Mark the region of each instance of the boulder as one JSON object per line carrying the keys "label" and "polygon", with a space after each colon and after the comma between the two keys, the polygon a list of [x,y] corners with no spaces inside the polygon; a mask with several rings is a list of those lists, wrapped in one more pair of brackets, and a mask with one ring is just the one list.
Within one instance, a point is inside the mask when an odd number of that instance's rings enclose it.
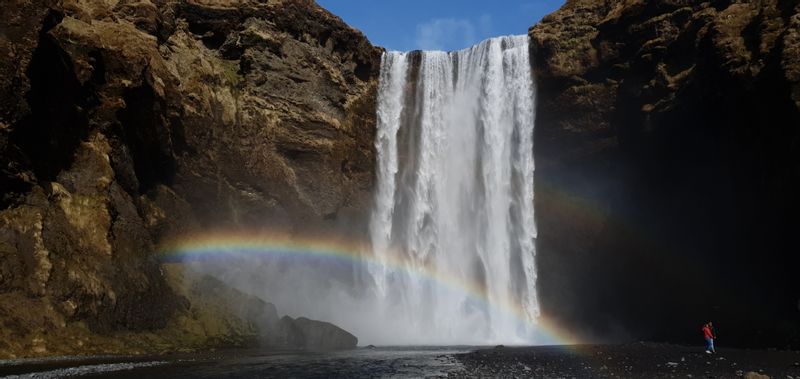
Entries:
{"label": "boulder", "polygon": [[354,349],[357,345],[358,339],[350,333],[330,323],[308,319],[304,317],[293,319],[287,316],[283,316],[279,321],[277,327],[278,338],[274,343],[279,346],[284,346],[292,348],[315,351],[335,350],[346,349]]}

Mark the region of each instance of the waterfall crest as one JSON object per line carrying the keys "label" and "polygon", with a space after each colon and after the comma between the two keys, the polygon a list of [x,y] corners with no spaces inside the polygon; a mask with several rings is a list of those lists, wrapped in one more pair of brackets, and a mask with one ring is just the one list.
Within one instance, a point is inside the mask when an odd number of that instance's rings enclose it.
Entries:
{"label": "waterfall crest", "polygon": [[[378,124],[375,144],[377,153],[377,186],[370,230],[375,264],[368,267],[383,311],[388,319],[409,330],[409,341],[450,344],[455,343],[528,342],[526,324],[534,322],[539,315],[536,286],[535,242],[536,234],[533,203],[533,138],[535,93],[528,48],[528,36],[494,37],[468,49],[452,52],[431,51],[389,52],[383,54],[378,99]],[[435,271],[437,277],[445,278],[478,293],[459,292],[407,272]],[[409,271],[390,270],[386,264],[401,261]]]}

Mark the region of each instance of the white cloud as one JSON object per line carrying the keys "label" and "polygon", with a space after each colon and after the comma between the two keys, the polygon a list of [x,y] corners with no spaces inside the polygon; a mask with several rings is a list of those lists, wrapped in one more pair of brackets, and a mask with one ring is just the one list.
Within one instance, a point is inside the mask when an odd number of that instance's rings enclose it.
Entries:
{"label": "white cloud", "polygon": [[478,39],[490,32],[491,28],[491,18],[488,14],[484,14],[475,22],[468,19],[442,18],[432,19],[416,26],[416,48],[424,50],[450,50],[466,48],[478,42]]}

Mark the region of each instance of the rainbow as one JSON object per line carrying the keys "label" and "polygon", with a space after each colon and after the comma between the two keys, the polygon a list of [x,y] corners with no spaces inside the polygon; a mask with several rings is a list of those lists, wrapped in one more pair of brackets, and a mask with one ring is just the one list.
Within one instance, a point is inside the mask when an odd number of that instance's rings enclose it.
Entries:
{"label": "rainbow", "polygon": [[353,242],[335,238],[305,237],[279,232],[268,232],[217,231],[186,235],[166,241],[157,249],[157,257],[163,263],[173,263],[219,259],[226,259],[238,256],[259,256],[279,259],[288,257],[295,258],[318,259],[350,263],[358,265],[375,264],[415,277],[421,278],[438,286],[443,286],[450,290],[462,293],[470,299],[489,307],[496,309],[518,321],[534,332],[537,343],[552,345],[574,345],[580,343],[576,337],[543,317],[531,316],[517,303],[491,301],[485,289],[475,284],[428,266],[411,268],[403,258],[407,255],[394,252],[388,256],[395,257],[387,261],[379,261],[367,253],[368,245],[359,241]]}

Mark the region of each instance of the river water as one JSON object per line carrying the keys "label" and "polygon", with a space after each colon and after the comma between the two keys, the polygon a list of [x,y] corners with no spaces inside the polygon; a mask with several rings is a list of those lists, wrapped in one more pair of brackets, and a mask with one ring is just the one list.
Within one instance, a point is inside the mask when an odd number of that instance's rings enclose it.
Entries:
{"label": "river water", "polygon": [[441,377],[462,372],[464,367],[452,355],[474,350],[474,347],[379,347],[326,353],[290,352],[231,351],[197,355],[149,357],[101,357],[11,361],[0,363],[0,376],[7,378],[58,378],[81,377],[100,378],[104,377],[125,378],[252,378],[274,377],[279,378],[351,378],[384,377],[404,378]]}

